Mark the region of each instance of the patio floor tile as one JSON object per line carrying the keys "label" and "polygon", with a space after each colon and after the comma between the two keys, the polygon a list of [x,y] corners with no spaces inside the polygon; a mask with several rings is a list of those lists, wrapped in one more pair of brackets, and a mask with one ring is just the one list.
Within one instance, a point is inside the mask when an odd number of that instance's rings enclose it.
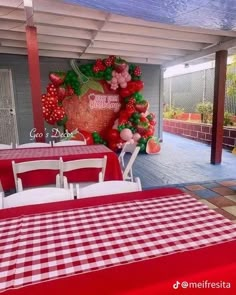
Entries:
{"label": "patio floor tile", "polygon": [[234,201],[233,203],[233,201],[228,199],[228,198],[223,197],[225,196],[219,196],[217,197],[213,197],[209,198],[209,202],[210,202],[216,206],[221,208],[222,207],[232,206],[236,205]]}
{"label": "patio floor tile", "polygon": [[204,184],[205,189],[206,188],[210,188],[209,189],[211,188],[220,187],[222,186],[217,182],[211,182],[213,183],[208,183]]}
{"label": "patio floor tile", "polygon": [[211,209],[215,209],[218,207],[204,199],[200,199],[199,201],[203,203],[209,207]]}
{"label": "patio floor tile", "polygon": [[222,209],[226,211],[235,216],[236,219],[236,206],[229,206],[227,207],[223,207]]}
{"label": "patio floor tile", "polygon": [[231,189],[227,187],[220,187],[216,188],[212,188],[212,192],[213,191],[217,193],[223,195],[235,195],[236,191]]}
{"label": "patio floor tile", "polygon": [[202,190],[204,189],[204,187],[200,185],[191,185],[189,186],[185,186],[185,188],[191,191]]}
{"label": "patio floor tile", "polygon": [[224,186],[230,186],[228,187],[232,186],[236,186],[236,180],[231,180],[227,181],[219,181],[219,185],[220,184]]}
{"label": "patio floor tile", "polygon": [[205,199],[206,198],[219,197],[220,195],[215,192],[214,192],[211,190],[205,189],[201,189],[203,190],[198,190],[194,191],[195,194]]}
{"label": "patio floor tile", "polygon": [[213,209],[213,210],[222,215],[226,218],[231,220],[235,220],[236,218],[236,216],[235,216],[224,210],[220,208],[216,208],[218,209]]}
{"label": "patio floor tile", "polygon": [[225,196],[225,198],[226,198],[235,202],[236,204],[236,194],[234,195]]}

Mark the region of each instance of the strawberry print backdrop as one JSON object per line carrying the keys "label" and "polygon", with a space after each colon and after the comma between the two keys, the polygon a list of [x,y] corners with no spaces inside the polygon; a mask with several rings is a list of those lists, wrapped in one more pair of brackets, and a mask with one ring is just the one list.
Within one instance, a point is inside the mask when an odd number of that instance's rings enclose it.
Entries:
{"label": "strawberry print backdrop", "polygon": [[[136,142],[140,147],[140,152],[157,153],[161,150],[158,140],[154,135],[156,122],[155,115],[149,112],[149,102],[144,97],[141,92],[144,86],[142,79],[141,81],[142,73],[140,67],[132,64],[128,66],[127,62],[119,57],[110,56],[104,60],[99,59],[94,63],[87,64],[78,66],[76,60],[71,60],[71,64],[72,70],[65,72],[53,72],[49,74],[50,82],[47,87],[47,93],[42,95],[43,114],[45,121],[52,125],[63,126],[66,131],[74,133],[76,129],[85,136],[88,144],[105,144],[114,151],[120,149],[125,142]],[[72,138],[76,140],[77,134]]]}

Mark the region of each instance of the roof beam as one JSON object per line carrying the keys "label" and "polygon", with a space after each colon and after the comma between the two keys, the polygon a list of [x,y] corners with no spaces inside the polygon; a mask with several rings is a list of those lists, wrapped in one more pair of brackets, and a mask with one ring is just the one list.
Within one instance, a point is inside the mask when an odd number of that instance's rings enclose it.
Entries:
{"label": "roof beam", "polygon": [[166,29],[175,31],[188,32],[199,34],[206,34],[232,37],[236,37],[236,31],[232,31],[218,30],[201,28],[197,28],[185,26],[179,26],[168,24],[153,22],[135,18],[123,16],[112,14],[111,17],[110,21],[125,24],[123,23],[130,24],[140,26],[142,26],[158,28]]}
{"label": "roof beam", "polygon": [[[164,60],[172,60],[173,58],[173,57],[166,55],[161,55],[153,53],[153,54],[148,53],[144,52],[137,52],[133,51],[123,50],[115,49],[117,50],[113,50],[112,53],[113,54],[117,56],[121,56],[144,58],[151,58],[155,59],[156,58]],[[86,53],[96,54],[100,54],[107,55],[111,54],[111,52],[109,49],[99,48],[89,47],[86,51]]]}
{"label": "roof beam", "polygon": [[199,34],[186,32],[176,31],[164,29],[155,28],[147,27],[143,27],[135,25],[121,24],[108,22],[102,29],[102,31],[107,32],[113,32],[127,34],[142,36],[159,38],[175,40],[179,40],[191,42],[199,42],[211,44],[212,43],[216,43],[220,41],[220,37],[211,35],[203,34]]}
{"label": "roof beam", "polygon": [[145,45],[129,44],[126,49],[126,47],[124,47],[124,44],[120,43],[113,42],[97,41],[95,40],[93,44],[93,48],[101,48],[113,50],[123,50],[141,52],[151,53],[158,54],[156,53],[163,54],[164,54],[176,56],[181,56],[185,55],[190,51],[185,50],[160,47],[158,47]]}
{"label": "roof beam", "polygon": [[32,0],[24,0],[24,7],[26,19],[26,25],[29,26],[34,26],[33,11],[33,4]]}
{"label": "roof beam", "polygon": [[45,13],[39,12],[35,12],[35,23],[40,24],[46,24],[46,25],[50,23],[50,25],[66,27],[71,28],[85,29],[94,30],[98,30],[101,23],[101,21],[94,20],[90,19],[86,19],[79,17],[66,16],[58,15],[53,13],[49,13],[43,12]]}
{"label": "roof beam", "polygon": [[138,36],[114,33],[99,32],[97,35],[95,40],[111,42],[125,43],[128,44],[137,44],[141,45],[145,44],[150,46],[165,47],[180,49],[192,50],[196,51],[201,49],[204,48],[204,44],[200,43],[189,42],[183,41],[170,40],[162,39],[147,37]]}
{"label": "roof beam", "polygon": [[183,57],[178,58],[172,61],[164,63],[163,66],[165,68],[173,66],[184,63],[190,62],[209,55],[221,50],[226,50],[233,47],[236,47],[236,38],[233,38],[225,42],[221,42],[218,44],[201,50],[193,54],[187,55]]}

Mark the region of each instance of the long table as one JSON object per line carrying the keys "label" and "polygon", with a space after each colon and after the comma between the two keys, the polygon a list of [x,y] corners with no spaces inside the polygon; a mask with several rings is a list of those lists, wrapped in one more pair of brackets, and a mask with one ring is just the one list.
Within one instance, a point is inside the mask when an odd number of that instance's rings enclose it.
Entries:
{"label": "long table", "polygon": [[[33,294],[38,295],[44,292],[48,294],[62,294],[105,295],[120,294],[124,295],[189,294],[236,294],[236,225],[192,197],[175,188],[167,188],[131,193],[89,198],[71,201],[66,201],[42,205],[36,205],[0,210],[0,291],[7,295]],[[219,287],[209,288],[209,283],[217,285]],[[195,288],[191,284],[198,284],[199,288]],[[186,282],[191,285],[186,289]]]}
{"label": "long table", "polygon": [[[12,149],[6,150],[0,150],[0,180],[5,191],[15,187],[12,169],[12,161],[19,162],[37,160],[59,159],[62,156],[63,161],[67,161],[90,158],[99,158],[107,156],[107,164],[105,176],[105,180],[122,180],[122,175],[117,155],[112,151],[103,145],[87,145],[85,146],[75,146],[53,147],[31,148]],[[57,172],[48,170],[43,173],[40,171],[23,173],[21,176],[24,187],[37,186],[54,183]],[[96,181],[98,178],[99,169],[81,169],[78,171],[72,171],[67,173],[70,182]]]}

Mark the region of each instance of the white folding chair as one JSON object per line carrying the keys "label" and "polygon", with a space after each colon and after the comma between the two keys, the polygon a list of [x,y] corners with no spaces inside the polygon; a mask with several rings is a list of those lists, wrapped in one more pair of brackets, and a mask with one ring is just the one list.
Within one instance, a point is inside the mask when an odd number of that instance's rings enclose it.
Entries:
{"label": "white folding chair", "polygon": [[0,144],[0,150],[3,149],[12,149],[13,148],[13,144],[11,143],[10,145],[6,144]]}
{"label": "white folding chair", "polygon": [[80,187],[78,183],[76,186],[76,193],[77,199],[83,198],[86,197],[90,197],[97,196],[115,194],[133,192],[138,191],[142,191],[142,188],[140,180],[137,176],[134,181],[136,182],[124,181],[106,181],[94,184],[81,188]]}
{"label": "white folding chair", "polygon": [[38,188],[22,191],[8,196],[3,199],[3,208],[8,208],[28,205],[41,204],[53,202],[55,202],[67,200],[73,200],[74,198],[73,187],[71,184],[70,189],[56,188],[49,187],[45,188]]}
{"label": "white folding chair", "polygon": [[[132,167],[137,156],[139,152],[140,148],[140,147],[135,144],[127,143],[123,146],[123,147],[119,156],[119,160],[123,174],[123,180],[129,180],[133,181],[133,174]],[[128,160],[126,164],[125,163],[125,155],[127,154],[131,154],[131,155]]]}
{"label": "white folding chair", "polygon": [[62,162],[62,158],[58,159],[60,160],[43,160],[31,161],[25,162],[15,163],[15,161],[12,161],[12,165],[14,178],[16,190],[18,192],[23,191],[23,186],[21,178],[18,177],[18,174],[37,170],[42,170],[42,172],[45,170],[56,170],[59,172],[56,176],[56,187],[61,187],[60,173]]}
{"label": "white folding chair", "polygon": [[52,146],[50,141],[50,143],[33,142],[31,142],[31,143],[19,144],[21,145],[16,144],[16,148],[18,149],[19,148],[30,148],[45,147],[50,147]]}
{"label": "white folding chair", "polygon": [[86,141],[74,140],[64,140],[66,141],[54,142],[53,141],[53,146],[69,146],[82,145],[86,145]]}
{"label": "white folding chair", "polygon": [[[63,181],[62,185],[64,188],[68,188],[68,180],[64,173],[67,172],[79,169],[89,168],[87,169],[99,168],[102,170],[99,172],[97,182],[101,182],[104,181],[105,173],[106,170],[107,156],[105,156],[102,158],[80,159],[78,160],[68,161],[66,162],[62,161],[60,177],[61,181]],[[91,184],[95,182],[93,181],[91,182],[85,182],[81,183],[81,186],[86,186]]]}

